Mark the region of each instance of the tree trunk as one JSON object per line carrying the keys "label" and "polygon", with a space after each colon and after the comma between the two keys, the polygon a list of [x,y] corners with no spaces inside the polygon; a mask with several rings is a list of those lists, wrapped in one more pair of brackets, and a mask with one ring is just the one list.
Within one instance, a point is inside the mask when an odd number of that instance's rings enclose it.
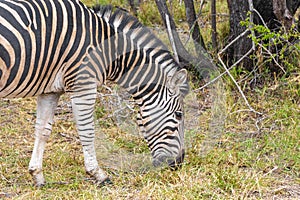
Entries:
{"label": "tree trunk", "polygon": [[[263,0],[253,0],[254,6],[254,7],[260,14],[266,23],[269,29],[275,31],[282,27],[283,24],[288,31],[293,22],[293,18],[297,10],[300,6],[300,0],[267,0],[269,1]],[[254,23],[257,24],[262,24],[262,22],[256,14],[254,19],[255,19]]]}
{"label": "tree trunk", "polygon": [[[228,0],[228,4],[230,16],[230,31],[229,42],[233,40],[246,30],[246,27],[240,25],[240,22],[246,20],[247,16],[247,12],[249,11],[249,5],[247,0],[242,0],[237,3],[237,1],[235,0]],[[250,38],[246,35],[242,37],[231,46],[228,51],[228,56],[227,58],[230,65],[241,58],[244,55],[251,49],[252,42]],[[246,57],[243,61],[243,65],[246,69],[251,70],[253,67],[253,63],[251,59]]]}
{"label": "tree trunk", "polygon": [[217,51],[217,35],[216,20],[216,0],[211,0],[211,18],[212,34],[212,38],[211,36],[212,42],[212,48]]}
{"label": "tree trunk", "polygon": [[289,30],[291,28],[293,21],[293,17],[287,7],[286,0],[273,0],[273,11],[278,20],[281,21],[286,29],[287,30]]}
{"label": "tree trunk", "polygon": [[179,62],[183,65],[190,71],[192,71],[196,73],[195,75],[200,79],[201,79],[210,75],[211,71],[216,70],[216,68],[214,64],[210,58],[207,52],[201,52],[197,58],[191,55],[185,48],[182,43],[176,30],[176,26],[174,21],[172,17],[169,12],[166,2],[166,0],[155,0],[156,4],[164,23],[165,26],[168,30],[168,23],[169,25],[171,30],[168,31],[169,40],[173,42],[174,42],[175,50],[172,51],[176,51],[179,57]]}
{"label": "tree trunk", "polygon": [[205,43],[201,34],[199,25],[197,21],[196,14],[194,6],[193,0],[184,0],[186,12],[186,16],[192,36],[197,54],[199,55],[203,49],[206,51]]}
{"label": "tree trunk", "polygon": [[[288,31],[293,22],[293,17],[297,9],[300,5],[300,0],[253,0],[254,7],[260,14],[269,29],[273,31],[278,31],[283,25]],[[247,13],[249,10],[249,5],[247,0],[241,0],[238,2],[235,0],[227,0],[230,14],[230,33],[229,42],[233,40],[243,32],[247,29],[244,27],[240,26],[240,21],[244,21],[247,17]],[[233,44],[229,49],[227,59],[228,57],[229,64],[232,64],[248,52],[251,48],[252,42],[248,37],[248,35],[246,35]],[[249,58],[245,58],[243,61],[243,67],[248,70],[252,70],[254,66],[252,60]],[[254,23],[263,25],[262,21],[258,15],[254,13]]]}

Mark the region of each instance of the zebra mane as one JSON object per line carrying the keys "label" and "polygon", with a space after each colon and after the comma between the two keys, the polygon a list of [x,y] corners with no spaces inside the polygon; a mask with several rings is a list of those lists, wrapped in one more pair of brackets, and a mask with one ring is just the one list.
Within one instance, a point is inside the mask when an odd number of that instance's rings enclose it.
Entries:
{"label": "zebra mane", "polygon": [[112,6],[110,5],[102,6],[104,5],[96,5],[92,7],[91,6],[91,10],[92,10],[101,18],[106,19],[104,20],[109,21],[109,19],[112,13]]}
{"label": "zebra mane", "polygon": [[151,30],[143,25],[142,23],[138,21],[138,19],[131,15],[125,10],[120,8],[117,8],[114,12],[113,10],[113,6],[109,5],[104,6],[102,5],[97,5],[93,7],[92,8],[92,9],[99,17],[104,19],[107,22],[114,28],[119,32],[122,32],[129,35],[131,39],[138,43],[140,48],[144,48],[148,49],[157,48],[161,49],[161,50],[169,52],[169,51],[165,44],[158,38],[157,38]]}

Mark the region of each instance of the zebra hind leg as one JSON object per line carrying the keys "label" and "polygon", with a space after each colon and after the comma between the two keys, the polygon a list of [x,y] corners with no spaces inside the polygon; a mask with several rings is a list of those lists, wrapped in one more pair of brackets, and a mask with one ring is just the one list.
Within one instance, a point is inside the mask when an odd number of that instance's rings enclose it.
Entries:
{"label": "zebra hind leg", "polygon": [[35,128],[35,138],[34,147],[29,165],[29,172],[33,177],[35,185],[39,187],[44,185],[45,181],[42,170],[43,155],[46,143],[51,133],[52,129],[53,120],[55,109],[56,109],[60,94],[54,93],[49,94],[43,94],[38,96],[37,101],[37,116]]}
{"label": "zebra hind leg", "polygon": [[96,182],[96,184],[100,185],[111,184],[111,182],[105,171],[102,170],[99,166],[96,157],[94,142],[95,133],[94,132],[94,109],[96,98],[96,88],[91,87],[91,88],[75,93],[71,94],[72,108],[73,112],[78,132],[81,144],[82,144],[84,157],[85,169],[88,175],[90,175]]}

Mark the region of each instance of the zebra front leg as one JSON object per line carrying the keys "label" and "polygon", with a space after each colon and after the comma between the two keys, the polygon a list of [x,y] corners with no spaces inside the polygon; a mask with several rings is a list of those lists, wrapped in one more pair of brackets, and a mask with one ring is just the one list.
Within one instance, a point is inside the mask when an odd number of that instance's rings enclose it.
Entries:
{"label": "zebra front leg", "polygon": [[33,177],[35,185],[39,187],[44,185],[45,181],[42,170],[43,152],[44,154],[45,145],[49,137],[52,130],[53,119],[55,110],[56,109],[60,94],[50,93],[52,94],[47,94],[39,95],[37,99],[37,116],[35,128],[35,138],[34,147],[29,165],[29,172]]}
{"label": "zebra front leg", "polygon": [[96,97],[96,89],[88,89],[83,92],[82,91],[78,94],[74,94],[71,96],[72,104],[72,108],[79,136],[83,149],[85,167],[86,171],[91,177],[95,179],[97,184],[102,184],[111,183],[107,175],[99,166],[96,158],[96,154],[94,144],[94,136],[95,138],[94,129],[94,108]]}

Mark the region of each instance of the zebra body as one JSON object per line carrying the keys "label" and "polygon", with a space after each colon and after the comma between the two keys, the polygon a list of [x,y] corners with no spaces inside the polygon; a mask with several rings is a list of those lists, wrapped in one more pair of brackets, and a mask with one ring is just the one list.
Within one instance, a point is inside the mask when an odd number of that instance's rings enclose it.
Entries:
{"label": "zebra body", "polygon": [[119,10],[112,12],[110,7],[97,7],[89,9],[77,0],[0,0],[0,97],[10,98],[38,96],[37,115],[35,130],[35,141],[34,148],[28,169],[35,179],[36,185],[43,185],[45,181],[42,172],[42,161],[45,144],[52,130],[54,112],[60,95],[66,92],[71,96],[72,108],[84,155],[86,171],[99,182],[107,181],[107,174],[98,166],[94,146],[94,127],[93,112],[98,88],[108,80],[116,82],[131,94],[140,108],[139,113],[138,124],[151,150],[154,165],[159,166],[165,162],[172,166],[182,162],[184,153],[183,140],[183,99],[188,91],[187,74],[185,70],[180,68],[165,47],[148,29],[144,27],[134,18]]}

